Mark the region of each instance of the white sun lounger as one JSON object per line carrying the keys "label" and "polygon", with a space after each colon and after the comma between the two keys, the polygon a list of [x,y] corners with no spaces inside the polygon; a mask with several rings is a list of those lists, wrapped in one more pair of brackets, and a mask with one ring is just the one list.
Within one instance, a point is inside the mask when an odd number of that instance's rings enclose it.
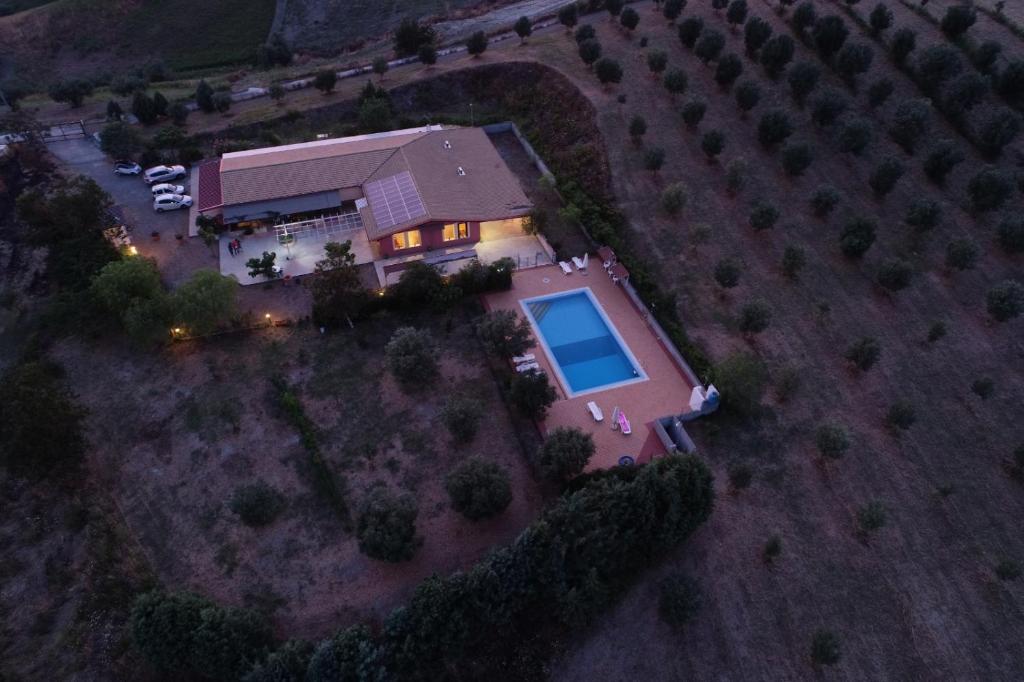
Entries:
{"label": "white sun lounger", "polygon": [[577,269],[577,270],[582,271],[586,269],[586,265],[582,259],[573,255],[572,259],[573,263]]}
{"label": "white sun lounger", "polygon": [[518,365],[525,363],[533,362],[536,359],[534,354],[529,353],[521,356],[514,356],[512,359],[513,364]]}
{"label": "white sun lounger", "polygon": [[531,362],[529,363],[523,364],[516,367],[516,371],[519,373],[523,373],[525,372],[539,370],[539,364],[535,362]]}
{"label": "white sun lounger", "polygon": [[593,401],[587,402],[587,407],[595,421],[599,422],[603,421],[603,413],[599,406]]}
{"label": "white sun lounger", "polygon": [[572,267],[568,262],[564,261],[559,261],[559,265],[565,275],[568,275],[572,274]]}

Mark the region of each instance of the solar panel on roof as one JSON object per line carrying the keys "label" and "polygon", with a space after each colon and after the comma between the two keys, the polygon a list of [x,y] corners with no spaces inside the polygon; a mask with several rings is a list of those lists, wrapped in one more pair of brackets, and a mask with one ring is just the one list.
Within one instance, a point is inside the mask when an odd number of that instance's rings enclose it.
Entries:
{"label": "solar panel on roof", "polygon": [[426,208],[409,171],[404,171],[395,175],[368,183],[365,187],[365,193],[378,228],[386,229],[418,217],[426,215]]}

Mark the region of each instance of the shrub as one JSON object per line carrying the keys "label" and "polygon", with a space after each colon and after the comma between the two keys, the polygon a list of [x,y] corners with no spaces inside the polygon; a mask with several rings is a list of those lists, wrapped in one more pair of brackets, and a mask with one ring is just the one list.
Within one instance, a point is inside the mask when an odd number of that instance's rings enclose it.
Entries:
{"label": "shrub", "polygon": [[769,23],[760,17],[754,16],[746,22],[744,30],[744,42],[747,53],[752,56],[762,47],[771,36],[773,31]]}
{"label": "shrub", "polygon": [[817,19],[816,11],[812,0],[806,0],[797,7],[792,16],[792,26],[798,33],[803,34],[806,30],[814,25]]}
{"label": "shrub", "polygon": [[847,223],[840,236],[840,247],[843,254],[847,257],[853,259],[862,257],[873,244],[876,238],[876,225],[873,220],[862,218],[858,218]]}
{"label": "shrub", "polygon": [[682,117],[687,126],[692,129],[697,127],[703,118],[707,108],[705,101],[697,98],[693,98],[686,102],[682,108]]}
{"label": "shrub", "polygon": [[994,68],[1003,50],[1002,45],[995,41],[989,40],[983,42],[976,46],[971,55],[972,63],[976,70],[983,74],[990,76],[994,75]]}
{"label": "shrub", "polygon": [[994,381],[990,378],[984,377],[976,380],[972,383],[971,389],[980,399],[985,400],[989,399],[994,394]]}
{"label": "shrub", "polygon": [[663,16],[671,23],[675,21],[680,15],[686,4],[686,0],[666,0],[663,9]]}
{"label": "shrub", "polygon": [[436,39],[436,31],[428,25],[418,23],[415,19],[408,17],[401,21],[394,35],[394,50],[397,56],[401,57],[410,56],[417,53],[420,48],[425,45],[432,45]]}
{"label": "shrub", "polygon": [[885,4],[880,2],[873,9],[869,16],[869,23],[873,33],[877,36],[891,26],[893,21],[893,13]]}
{"label": "shrub", "polygon": [[71,108],[79,108],[82,104],[85,98],[91,95],[93,90],[93,86],[89,81],[80,79],[61,80],[50,87],[48,93],[51,99],[56,102],[69,104]]}
{"label": "shrub", "polygon": [[748,9],[746,0],[732,0],[729,5],[726,14],[727,21],[734,26],[743,24],[747,20]]}
{"label": "shrub", "polygon": [[612,17],[618,16],[621,12],[624,6],[624,0],[605,0],[604,6],[611,16]]}
{"label": "shrub", "polygon": [[673,573],[661,582],[659,586],[659,613],[664,622],[676,629],[680,629],[693,620],[701,608],[703,600],[702,593],[699,583],[687,575],[680,573]]}
{"label": "shrub", "polygon": [[647,125],[646,121],[642,116],[636,115],[631,120],[629,126],[629,133],[635,144],[639,144],[643,136],[647,130]]}
{"label": "shrub", "polygon": [[848,84],[854,85],[858,76],[868,71],[873,61],[874,51],[867,45],[863,43],[852,43],[844,46],[839,52],[836,58],[836,69]]}
{"label": "shrub", "polygon": [[781,538],[777,535],[772,535],[766,542],[762,552],[763,561],[767,564],[771,565],[778,557],[781,553],[782,549],[782,543]]}
{"label": "shrub", "polygon": [[484,53],[488,47],[489,43],[489,39],[487,35],[484,31],[477,31],[470,36],[466,43],[467,52],[475,58],[478,57]]}
{"label": "shrub", "polygon": [[473,457],[464,461],[447,474],[445,481],[445,486],[454,509],[470,520],[474,521],[493,517],[504,511],[513,499],[508,473],[496,463]]}
{"label": "shrub", "polygon": [[904,289],[909,285],[913,272],[912,266],[907,261],[895,257],[886,259],[880,266],[877,276],[877,281],[881,286],[890,291],[898,291]]}
{"label": "shrub", "polygon": [[214,91],[212,87],[204,80],[200,80],[197,86],[194,96],[197,105],[199,109],[207,113],[212,113],[215,109],[213,101]]}
{"label": "shrub", "polygon": [[543,419],[549,406],[558,398],[555,389],[550,385],[546,373],[536,372],[524,372],[513,377],[509,389],[510,399],[519,411],[526,416],[533,419]]}
{"label": "shrub", "polygon": [[816,48],[824,60],[829,61],[844,45],[849,33],[844,21],[838,15],[828,15],[816,19],[812,34]]}
{"label": "shrub", "polygon": [[534,345],[534,341],[530,324],[511,310],[499,310],[486,313],[478,324],[476,330],[487,352],[497,357],[506,358],[521,355]]}
{"label": "shrub", "polygon": [[742,61],[740,57],[734,53],[729,53],[721,58],[718,62],[715,75],[715,79],[718,84],[723,87],[731,86],[742,73],[743,69]]}
{"label": "shrub", "polygon": [[411,327],[403,327],[396,330],[385,347],[385,358],[387,367],[399,382],[408,388],[422,385],[432,381],[439,373],[436,357],[438,353],[429,332]]}
{"label": "shrub", "polygon": [[1024,310],[1024,286],[1013,280],[1007,280],[990,288],[986,298],[987,311],[996,321],[1003,322],[1018,317]]}
{"label": "shrub", "polygon": [[720,130],[712,130],[707,132],[702,136],[701,143],[702,150],[710,161],[714,161],[717,156],[722,152],[725,142],[725,136]]}
{"label": "shrub", "polygon": [[1003,250],[1008,254],[1018,254],[1024,252],[1024,218],[1010,217],[1004,217],[1000,222],[997,228],[998,242]]}
{"label": "shrub", "polygon": [[100,135],[101,145],[101,151],[117,159],[131,159],[143,148],[142,140],[136,128],[120,121],[116,121],[108,124],[103,128]]}
{"label": "shrub", "polygon": [[890,52],[894,62],[898,65],[904,65],[909,54],[916,48],[916,32],[908,28],[900,28],[893,34],[890,45]]}
{"label": "shrub", "polygon": [[834,209],[838,204],[841,198],[839,191],[831,185],[822,185],[812,194],[810,202],[815,215],[821,218],[827,217]]}
{"label": "shrub", "polygon": [[836,424],[824,424],[817,429],[816,436],[816,444],[821,455],[830,459],[840,459],[850,447],[850,442],[849,435],[845,428]]}
{"label": "shrub", "polygon": [[1012,61],[1005,67],[1001,71],[996,82],[995,89],[1007,102],[1015,106],[1020,106],[1022,102],[1022,95],[1024,95],[1024,60],[1017,59]]}
{"label": "shrub", "polygon": [[772,205],[765,202],[759,201],[754,204],[749,217],[750,226],[759,231],[773,228],[780,216],[780,212]]}
{"label": "shrub", "polygon": [[602,51],[601,44],[595,39],[588,39],[579,43],[578,48],[578,52],[581,59],[589,68],[592,65],[601,57]]}
{"label": "shrub", "polygon": [[332,70],[320,70],[315,76],[313,83],[314,87],[326,95],[333,91],[337,82],[337,74]]}
{"label": "shrub", "polygon": [[832,125],[849,106],[849,100],[841,93],[833,89],[826,89],[819,94],[812,102],[811,116],[815,123],[822,126],[827,126]]}
{"label": "shrub", "polygon": [[877,197],[883,197],[890,193],[894,188],[896,184],[905,172],[905,167],[899,160],[894,157],[888,157],[879,164],[872,173],[869,179],[869,184]]}
{"label": "shrub", "polygon": [[946,325],[941,321],[936,321],[930,326],[927,336],[927,340],[930,344],[936,342],[945,336],[947,332]]}
{"label": "shrub", "polygon": [[558,13],[558,21],[570,31],[577,24],[579,15],[578,8],[574,2],[561,8]]}
{"label": "shrub", "polygon": [[697,41],[694,51],[695,55],[703,61],[705,65],[717,59],[725,45],[725,36],[720,32],[712,29],[702,33]]}
{"label": "shrub", "polygon": [[735,94],[736,101],[742,112],[746,113],[753,109],[759,102],[761,94],[760,88],[754,80],[745,80],[737,86]]}
{"label": "shrub", "polygon": [[268,525],[274,521],[283,509],[284,505],[284,498],[279,491],[262,481],[241,486],[236,488],[229,502],[229,507],[246,525],[255,527]]}
{"label": "shrub", "polygon": [[771,312],[767,305],[761,301],[754,301],[743,306],[740,311],[738,322],[738,327],[741,333],[748,334],[756,334],[765,330],[769,326],[771,319]]}
{"label": "shrub", "polygon": [[726,169],[726,180],[727,190],[730,195],[734,196],[742,190],[745,184],[747,171],[748,170],[747,163],[744,158],[737,158],[730,161]]}
{"label": "shrub", "polygon": [[761,119],[758,126],[758,138],[761,144],[766,147],[773,147],[785,141],[793,132],[793,125],[787,113],[782,110],[773,110],[764,114]]}
{"label": "shrub", "polygon": [[919,56],[914,70],[918,81],[924,91],[930,94],[935,94],[942,84],[962,72],[963,64],[956,50],[946,45],[934,45],[925,49]]}
{"label": "shrub", "polygon": [[968,239],[958,239],[950,242],[947,247],[945,262],[947,267],[961,271],[971,269],[974,267],[980,254],[978,246],[972,241]]}
{"label": "shrub", "polygon": [[995,568],[995,574],[997,578],[1003,581],[1013,581],[1020,577],[1022,573],[1020,566],[1015,562],[1011,560],[1003,560],[998,563]]}
{"label": "shrub", "polygon": [[605,57],[598,60],[595,65],[595,71],[599,81],[603,85],[621,82],[623,73],[621,65],[616,60]]}
{"label": "shrub", "polygon": [[959,164],[966,160],[963,152],[958,149],[952,140],[940,140],[933,147],[926,158],[923,165],[924,170],[929,179],[940,185],[944,182],[947,175]]}
{"label": "shrub", "polygon": [[927,100],[921,99],[909,99],[899,104],[894,113],[893,121],[889,129],[890,136],[909,154],[913,154],[917,143],[927,130],[930,121],[931,107]]}
{"label": "shrub", "polygon": [[648,67],[652,74],[660,75],[667,68],[668,56],[664,50],[653,50],[647,54],[647,58],[646,59]]}
{"label": "shrub", "polygon": [[795,43],[789,35],[777,35],[768,40],[762,48],[760,60],[763,67],[770,78],[777,78],[783,71],[792,59],[795,51]]}
{"label": "shrub", "polygon": [[478,401],[466,397],[452,396],[447,399],[440,412],[441,419],[456,443],[468,443],[472,441],[478,430],[479,421],[482,416],[482,411]]}
{"label": "shrub", "polygon": [[784,276],[792,280],[797,280],[799,277],[799,272],[806,266],[806,252],[799,246],[790,245],[784,248],[781,265]]}
{"label": "shrub", "polygon": [[838,138],[840,151],[860,155],[870,143],[874,126],[869,120],[862,118],[855,118],[846,122],[840,130]]}
{"label": "shrub", "polygon": [[714,270],[714,277],[717,283],[723,288],[732,288],[738,285],[742,270],[740,262],[733,258],[725,258],[718,261]]}
{"label": "shrub", "polygon": [[862,371],[867,371],[876,364],[881,354],[881,349],[877,340],[871,337],[863,337],[849,346],[844,354],[844,358],[854,365],[858,369]]}
{"label": "shrub", "polygon": [[807,144],[799,143],[788,143],[782,151],[782,160],[784,169],[789,176],[800,176],[807,169],[813,160],[813,155],[810,148]]}
{"label": "shrub", "polygon": [[423,64],[427,66],[432,66],[436,64],[438,56],[437,49],[433,44],[427,44],[420,47],[417,52],[417,59]]}
{"label": "shrub", "polygon": [[875,81],[868,89],[868,102],[870,107],[875,108],[879,107],[885,103],[894,91],[894,86],[891,80],[884,78]]}
{"label": "shrub", "polygon": [[676,216],[686,206],[687,200],[686,186],[679,181],[668,186],[662,191],[660,201],[662,209],[671,216]]}
{"label": "shrub", "polygon": [[418,513],[413,499],[409,494],[393,495],[382,485],[371,490],[361,504],[357,521],[356,534],[360,551],[371,558],[392,562],[406,561],[412,558],[415,552],[422,543],[422,538],[417,537],[415,522]]}
{"label": "shrub", "polygon": [[538,451],[537,460],[544,477],[557,482],[565,481],[583,471],[595,451],[595,447],[592,437],[578,428],[559,427],[550,432]]}
{"label": "shrub", "polygon": [[637,27],[640,18],[636,10],[631,7],[625,7],[621,13],[620,18],[620,24],[629,31],[633,30]]}
{"label": "shrub", "polygon": [[664,86],[673,96],[681,94],[686,91],[688,84],[688,79],[684,71],[680,69],[671,69],[665,75],[663,81]]}
{"label": "shrub", "polygon": [[525,43],[526,39],[532,34],[533,27],[529,18],[525,16],[520,16],[514,24],[513,28],[516,33],[521,39],[521,43]]}
{"label": "shrub", "polygon": [[838,636],[833,632],[826,630],[818,630],[812,635],[811,650],[811,656],[812,662],[816,665],[833,665],[839,662],[841,655],[840,642]]}
{"label": "shrub", "polygon": [[886,523],[887,519],[886,507],[879,501],[872,501],[861,507],[857,512],[857,519],[858,525],[861,531],[866,533],[881,529]]}
{"label": "shrub", "polygon": [[752,416],[760,411],[762,398],[768,381],[768,374],[763,364],[755,355],[748,353],[734,353],[712,368],[711,379],[721,392],[723,408],[744,416]]}
{"label": "shrub", "polygon": [[941,221],[942,211],[938,203],[929,199],[915,198],[911,200],[904,221],[918,232],[924,232],[932,229]]}
{"label": "shrub", "polygon": [[787,76],[787,80],[793,97],[799,106],[803,107],[807,97],[817,86],[821,73],[819,68],[810,62],[802,61],[790,68]]}
{"label": "shrub", "polygon": [[996,210],[1002,207],[1013,191],[1013,181],[1006,172],[995,166],[987,166],[973,176],[966,187],[971,203],[972,210],[979,213]]}
{"label": "shrub", "polygon": [[941,22],[941,28],[944,34],[951,40],[956,40],[963,36],[967,31],[976,21],[976,12],[973,7],[965,5],[953,5],[948,8]]}
{"label": "shrub", "polygon": [[1016,113],[1005,106],[993,112],[989,112],[986,117],[981,123],[975,136],[978,144],[985,153],[991,157],[997,157],[1002,153],[1003,149],[1017,137],[1021,130],[1021,117]]}
{"label": "shrub", "polygon": [[956,77],[946,88],[942,99],[944,111],[958,120],[963,118],[964,114],[983,101],[988,91],[988,81],[976,72],[969,72]]}
{"label": "shrub", "polygon": [[698,17],[689,17],[680,23],[678,30],[678,37],[683,46],[689,49],[693,49],[704,28],[703,20]]}

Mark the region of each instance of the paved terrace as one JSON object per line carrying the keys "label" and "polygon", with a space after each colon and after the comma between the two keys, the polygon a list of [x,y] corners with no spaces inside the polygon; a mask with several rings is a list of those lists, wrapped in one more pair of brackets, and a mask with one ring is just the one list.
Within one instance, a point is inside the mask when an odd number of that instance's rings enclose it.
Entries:
{"label": "paved terrace", "polygon": [[[597,451],[588,466],[588,470],[615,466],[622,455],[629,455],[639,462],[647,462],[653,455],[665,452],[651,424],[660,417],[689,411],[688,402],[693,386],[683,374],[624,291],[610,280],[599,263],[591,259],[588,275],[577,272],[565,276],[557,266],[540,267],[515,273],[511,290],[488,295],[485,302],[491,310],[506,309],[523,316],[519,300],[585,287],[591,290],[648,376],[648,380],[570,398],[552,368],[551,362],[539,342],[531,351],[558,391],[560,397],[551,407],[542,427],[544,431],[558,427],[579,427],[593,436]],[[611,415],[616,405],[624,411],[632,426],[632,434],[627,436],[611,428]],[[589,401],[595,401],[604,413],[604,422],[594,422],[586,406]]]}

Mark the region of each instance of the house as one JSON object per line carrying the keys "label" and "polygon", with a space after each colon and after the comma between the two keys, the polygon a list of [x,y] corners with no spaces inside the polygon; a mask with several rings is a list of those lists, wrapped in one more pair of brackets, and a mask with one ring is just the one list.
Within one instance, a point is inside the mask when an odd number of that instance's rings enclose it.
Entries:
{"label": "house", "polygon": [[281,244],[293,244],[310,237],[343,239],[364,234],[369,247],[365,260],[402,259],[426,252],[468,250],[478,242],[509,235],[522,235],[522,220],[533,206],[483,129],[434,126],[234,152],[198,165],[198,213],[217,218],[230,230],[261,231],[263,227],[275,232]]}

